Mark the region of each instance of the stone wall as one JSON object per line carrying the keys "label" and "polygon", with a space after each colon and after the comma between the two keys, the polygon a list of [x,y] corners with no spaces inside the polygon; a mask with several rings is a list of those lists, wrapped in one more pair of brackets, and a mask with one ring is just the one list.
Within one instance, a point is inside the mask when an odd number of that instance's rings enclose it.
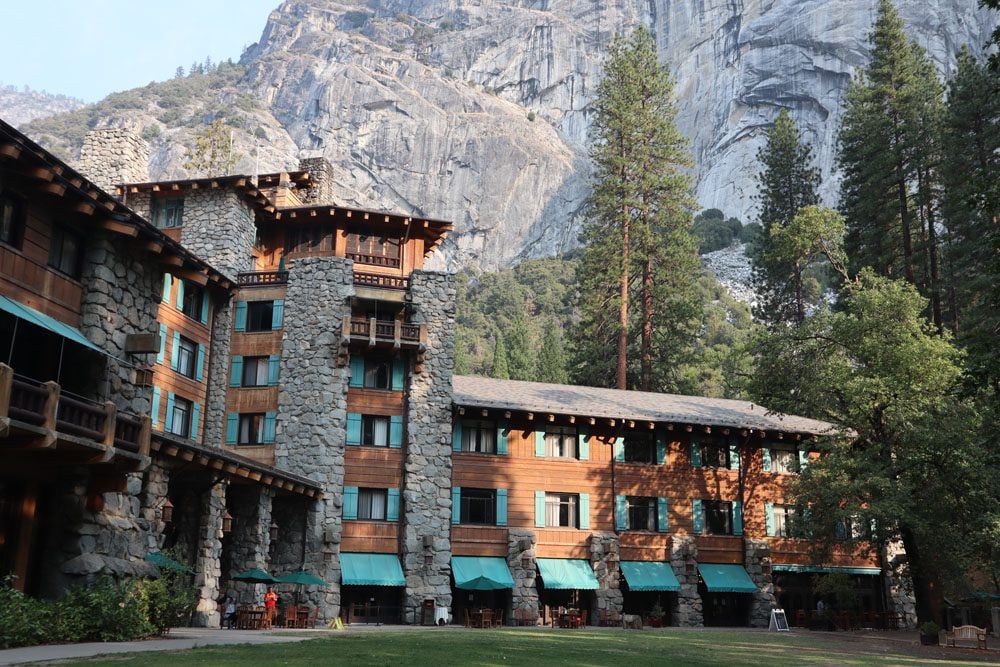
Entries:
{"label": "stone wall", "polygon": [[590,560],[600,587],[595,593],[594,606],[590,612],[591,623],[595,625],[600,616],[600,612],[604,610],[609,616],[613,613],[621,613],[623,609],[623,594],[620,587],[620,543],[619,536],[613,532],[596,532],[591,534],[591,555]]}
{"label": "stone wall", "polygon": [[223,517],[226,511],[226,497],[228,480],[220,480],[211,486],[202,496],[195,569],[197,573],[195,583],[198,593],[198,599],[192,618],[192,625],[199,627],[219,627],[221,619],[218,609],[218,601],[220,597],[220,589]]}
{"label": "stone wall", "polygon": [[85,135],[78,163],[78,170],[100,188],[113,195],[115,186],[124,183],[137,183],[149,181],[149,148],[145,141],[130,128],[108,128],[88,131]]}
{"label": "stone wall", "polygon": [[305,205],[335,204],[333,192],[335,184],[332,165],[324,156],[315,158],[304,158],[299,161],[299,170],[309,171],[311,187],[296,193]]}
{"label": "stone wall", "polygon": [[766,541],[745,539],[745,568],[758,589],[751,602],[749,623],[751,627],[768,627],[770,620],[770,611],[778,607],[774,594],[773,579],[771,569],[771,552],[770,547]]}
{"label": "stone wall", "polygon": [[[257,568],[269,571],[270,533],[273,493],[269,487],[255,485],[243,487],[230,486],[227,495],[227,507],[232,519],[231,532],[223,539],[229,546],[228,573],[230,577],[239,572]],[[234,599],[241,601],[257,599],[258,585],[245,582],[231,582],[225,594],[234,595]]]}
{"label": "stone wall", "polygon": [[419,609],[424,599],[434,599],[438,607],[451,607],[450,565],[451,549],[451,459],[452,379],[454,356],[455,281],[453,274],[413,271],[410,280],[410,298],[414,312],[413,321],[427,326],[427,342],[422,372],[411,374],[406,406],[407,441],[404,460],[403,491],[402,561],[406,582],[404,618],[407,623],[419,622]]}
{"label": "stone wall", "polygon": [[537,537],[535,532],[530,530],[520,530],[511,528],[508,532],[508,546],[507,563],[514,582],[514,587],[512,591],[512,610],[527,610],[537,615],[539,610],[539,597],[536,585],[537,570],[536,555],[536,549]]}
{"label": "stone wall", "polygon": [[[350,372],[349,367],[339,367],[337,361],[343,319],[350,314],[350,300],[354,293],[353,262],[336,256],[297,259],[290,267],[285,303],[275,459],[276,467],[314,479],[323,486],[324,499],[310,504],[305,519],[305,548],[300,565],[330,582],[340,582],[339,555],[325,561],[324,551],[341,532],[346,424],[347,389]],[[311,593],[310,601],[319,606],[321,615],[328,618],[339,614],[340,596],[339,586]],[[280,520],[278,530],[285,530]]]}
{"label": "stone wall", "polygon": [[672,538],[670,550],[670,563],[680,584],[680,590],[674,597],[674,607],[671,611],[672,622],[679,627],[699,627],[704,624],[703,605],[698,589],[697,555],[698,551],[694,536],[682,536],[676,535]]}
{"label": "stone wall", "polygon": [[212,320],[211,345],[208,362],[207,385],[207,399],[204,411],[204,427],[201,432],[203,444],[210,447],[219,447],[223,444],[226,419],[226,399],[229,383],[231,338],[233,321],[233,300],[228,300],[215,308]]}
{"label": "stone wall", "polygon": [[183,225],[181,229],[181,244],[217,270],[233,278],[239,273],[252,270],[252,254],[256,232],[254,212],[240,194],[230,189],[200,190],[188,192],[184,198]]}
{"label": "stone wall", "polygon": [[887,595],[889,610],[903,615],[906,627],[915,627],[917,623],[915,596],[905,557],[905,550],[900,539],[889,542],[885,549],[885,562],[889,564],[886,575]]}

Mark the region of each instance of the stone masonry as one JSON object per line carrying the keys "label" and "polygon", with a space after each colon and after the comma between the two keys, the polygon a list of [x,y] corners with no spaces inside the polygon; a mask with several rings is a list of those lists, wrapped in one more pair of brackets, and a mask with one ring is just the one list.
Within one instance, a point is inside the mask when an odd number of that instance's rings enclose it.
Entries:
{"label": "stone masonry", "polygon": [[536,585],[536,532],[529,530],[509,529],[508,534],[508,546],[507,563],[514,582],[514,587],[512,591],[512,610],[526,610],[537,615],[539,610],[539,597]]}
{"label": "stone masonry", "polygon": [[[314,479],[323,485],[323,499],[310,505],[306,520],[306,531],[302,566],[330,582],[340,582],[339,554],[326,561],[324,552],[341,533],[346,423],[347,388],[350,372],[349,367],[340,367],[337,362],[343,320],[350,314],[350,300],[354,293],[353,262],[340,257],[315,257],[296,260],[290,267],[285,303],[275,459],[276,467]],[[335,587],[310,594],[310,602],[319,606],[321,616],[330,618],[339,614],[340,590]]]}
{"label": "stone masonry", "polygon": [[217,606],[220,590],[223,517],[226,511],[226,497],[228,480],[219,480],[202,494],[201,516],[199,527],[195,569],[198,573],[195,580],[198,596],[196,607],[192,617],[192,625],[199,627],[219,627],[221,619]]}
{"label": "stone masonry", "polygon": [[885,561],[891,565],[887,569],[885,586],[887,586],[889,610],[903,615],[905,627],[915,627],[917,623],[915,596],[912,583],[905,560],[905,550],[900,540],[893,540],[885,547]]}
{"label": "stone masonry", "polygon": [[207,394],[210,399],[206,403],[204,410],[204,427],[202,431],[202,442],[208,447],[218,447],[223,443],[226,420],[226,403],[225,399],[229,384],[231,335],[233,322],[234,303],[230,300],[216,307],[211,322],[212,345],[208,361],[207,384]]}
{"label": "stone masonry", "polygon": [[239,273],[252,270],[252,258],[251,251],[255,242],[256,230],[254,214],[250,206],[238,192],[228,189],[190,191],[184,198],[183,224],[181,228],[181,243],[189,250],[221,272],[233,278]]}
{"label": "stone masonry", "polygon": [[324,157],[317,157],[313,158],[304,158],[299,161],[299,170],[309,171],[311,187],[297,193],[304,205],[334,204],[333,190],[334,186],[333,168],[330,162]]}
{"label": "stone masonry", "polygon": [[[270,530],[272,511],[273,491],[268,487],[248,486],[244,488],[229,487],[227,507],[233,518],[232,529],[228,539],[232,547],[229,564],[231,574],[255,568],[269,570]],[[248,591],[254,594],[256,585],[244,582],[231,582],[230,585],[235,592]],[[247,595],[241,596],[237,594],[236,600],[256,599],[256,595]]]}
{"label": "stone masonry", "polygon": [[593,566],[595,575],[599,584],[599,589],[595,592],[594,607],[590,612],[590,616],[593,622],[600,617],[600,612],[604,611],[610,614],[623,612],[623,595],[620,585],[621,574],[619,569],[620,555],[620,538],[615,532],[593,532],[591,536],[591,555],[590,560]]}
{"label": "stone masonry", "polygon": [[450,607],[452,600],[450,581],[451,532],[451,458],[452,378],[454,359],[455,275],[414,270],[410,279],[410,297],[414,312],[413,322],[426,326],[427,341],[422,372],[411,374],[406,407],[407,435],[404,464],[403,491],[402,561],[406,582],[404,617],[406,623],[419,622],[418,610],[425,599],[434,599],[438,607]]}
{"label": "stone masonry", "polygon": [[145,141],[130,128],[108,128],[89,131],[85,134],[77,169],[95,184],[107,192],[113,194],[115,186],[124,183],[140,183],[149,181],[149,148]]}
{"label": "stone masonry", "polygon": [[703,625],[703,604],[698,589],[697,557],[698,553],[695,538],[691,536],[679,536],[675,535],[672,540],[670,551],[670,563],[680,584],[680,590],[674,598],[675,604],[671,614],[675,625],[682,627],[699,627]]}
{"label": "stone masonry", "polygon": [[753,596],[750,607],[749,627],[768,627],[770,620],[770,611],[778,606],[774,594],[773,579],[771,569],[771,552],[770,547],[766,541],[749,539],[744,539],[745,547],[745,567],[750,577],[757,586],[757,591]]}

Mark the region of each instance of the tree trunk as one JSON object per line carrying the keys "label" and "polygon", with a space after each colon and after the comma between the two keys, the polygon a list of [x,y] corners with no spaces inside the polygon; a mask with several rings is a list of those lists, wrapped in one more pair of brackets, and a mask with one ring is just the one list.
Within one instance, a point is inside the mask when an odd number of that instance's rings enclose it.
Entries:
{"label": "tree trunk", "polygon": [[[616,380],[616,388],[623,390],[627,389],[627,363],[628,329],[629,268],[630,240],[630,211],[624,194],[626,174],[624,164],[621,169],[622,197],[622,229],[623,233],[622,256],[622,272],[620,288],[620,300]],[[623,158],[625,153],[624,145],[622,145]]]}
{"label": "tree trunk", "polygon": [[897,186],[901,224],[902,238],[903,247],[904,275],[905,279],[911,284],[916,284],[914,271],[912,261],[912,242],[905,180],[904,180],[901,166],[897,166],[897,173],[898,177]]}
{"label": "tree trunk", "polygon": [[913,587],[918,624],[930,621],[934,621],[940,624],[942,619],[934,617],[934,604],[935,591],[940,589],[938,583],[930,573],[926,572],[917,541],[911,530],[903,525],[900,529],[900,534],[907,557],[907,566],[911,579]]}
{"label": "tree trunk", "polygon": [[647,246],[643,272],[643,317],[640,389],[644,391],[652,391],[652,344],[654,305],[653,290],[653,263],[652,248]]}

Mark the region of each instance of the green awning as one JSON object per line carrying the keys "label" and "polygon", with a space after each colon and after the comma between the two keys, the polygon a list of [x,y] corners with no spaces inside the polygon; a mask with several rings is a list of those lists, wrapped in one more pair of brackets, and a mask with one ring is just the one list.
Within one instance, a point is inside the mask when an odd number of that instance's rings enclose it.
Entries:
{"label": "green awning", "polygon": [[698,569],[709,593],[755,593],[759,590],[742,565],[731,564],[698,564]]}
{"label": "green awning", "polygon": [[144,560],[162,569],[166,569],[189,574],[194,574],[195,571],[188,566],[173,559],[159,552],[155,552],[145,555]]}
{"label": "green awning", "polygon": [[852,567],[826,566],[802,565],[772,564],[772,570],[778,572],[815,573],[842,573],[856,575],[880,575],[882,571],[878,568]]}
{"label": "green awning", "polygon": [[509,589],[513,588],[514,583],[505,559],[497,557],[483,557],[453,556],[451,560],[452,570],[456,587],[460,589],[479,591]]}
{"label": "green awning", "polygon": [[108,353],[89,341],[79,330],[34,309],[6,297],[0,296],[0,310],[4,311],[31,324],[41,327],[73,342],[86,347],[102,354]]}
{"label": "green awning", "polygon": [[545,588],[552,590],[560,589],[597,590],[599,585],[588,560],[538,558],[537,563]]}
{"label": "green awning", "polygon": [[394,587],[405,586],[405,579],[397,554],[351,553],[341,553],[342,585],[369,585]]}
{"label": "green awning", "polygon": [[668,562],[620,561],[620,568],[631,591],[679,591],[681,586]]}

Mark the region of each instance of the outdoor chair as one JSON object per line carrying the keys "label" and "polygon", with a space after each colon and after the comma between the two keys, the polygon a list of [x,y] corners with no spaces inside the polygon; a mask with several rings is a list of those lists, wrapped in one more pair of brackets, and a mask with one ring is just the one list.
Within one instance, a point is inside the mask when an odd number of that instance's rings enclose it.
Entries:
{"label": "outdoor chair", "polygon": [[484,629],[488,628],[492,628],[492,609],[483,609],[481,613],[481,619],[479,627]]}
{"label": "outdoor chair", "polygon": [[465,623],[464,624],[466,628],[471,628],[472,625],[468,608],[464,608],[464,619]]}
{"label": "outdoor chair", "polygon": [[504,611],[501,609],[497,609],[494,614],[492,624],[493,622],[493,627],[503,627],[503,621]]}
{"label": "outdoor chair", "polygon": [[578,619],[578,627],[586,627],[588,618],[588,611],[584,609],[585,610],[581,610],[580,615]]}
{"label": "outdoor chair", "polygon": [[285,607],[284,611],[285,627],[288,628],[294,628],[298,627],[298,607],[294,604],[290,604]]}

